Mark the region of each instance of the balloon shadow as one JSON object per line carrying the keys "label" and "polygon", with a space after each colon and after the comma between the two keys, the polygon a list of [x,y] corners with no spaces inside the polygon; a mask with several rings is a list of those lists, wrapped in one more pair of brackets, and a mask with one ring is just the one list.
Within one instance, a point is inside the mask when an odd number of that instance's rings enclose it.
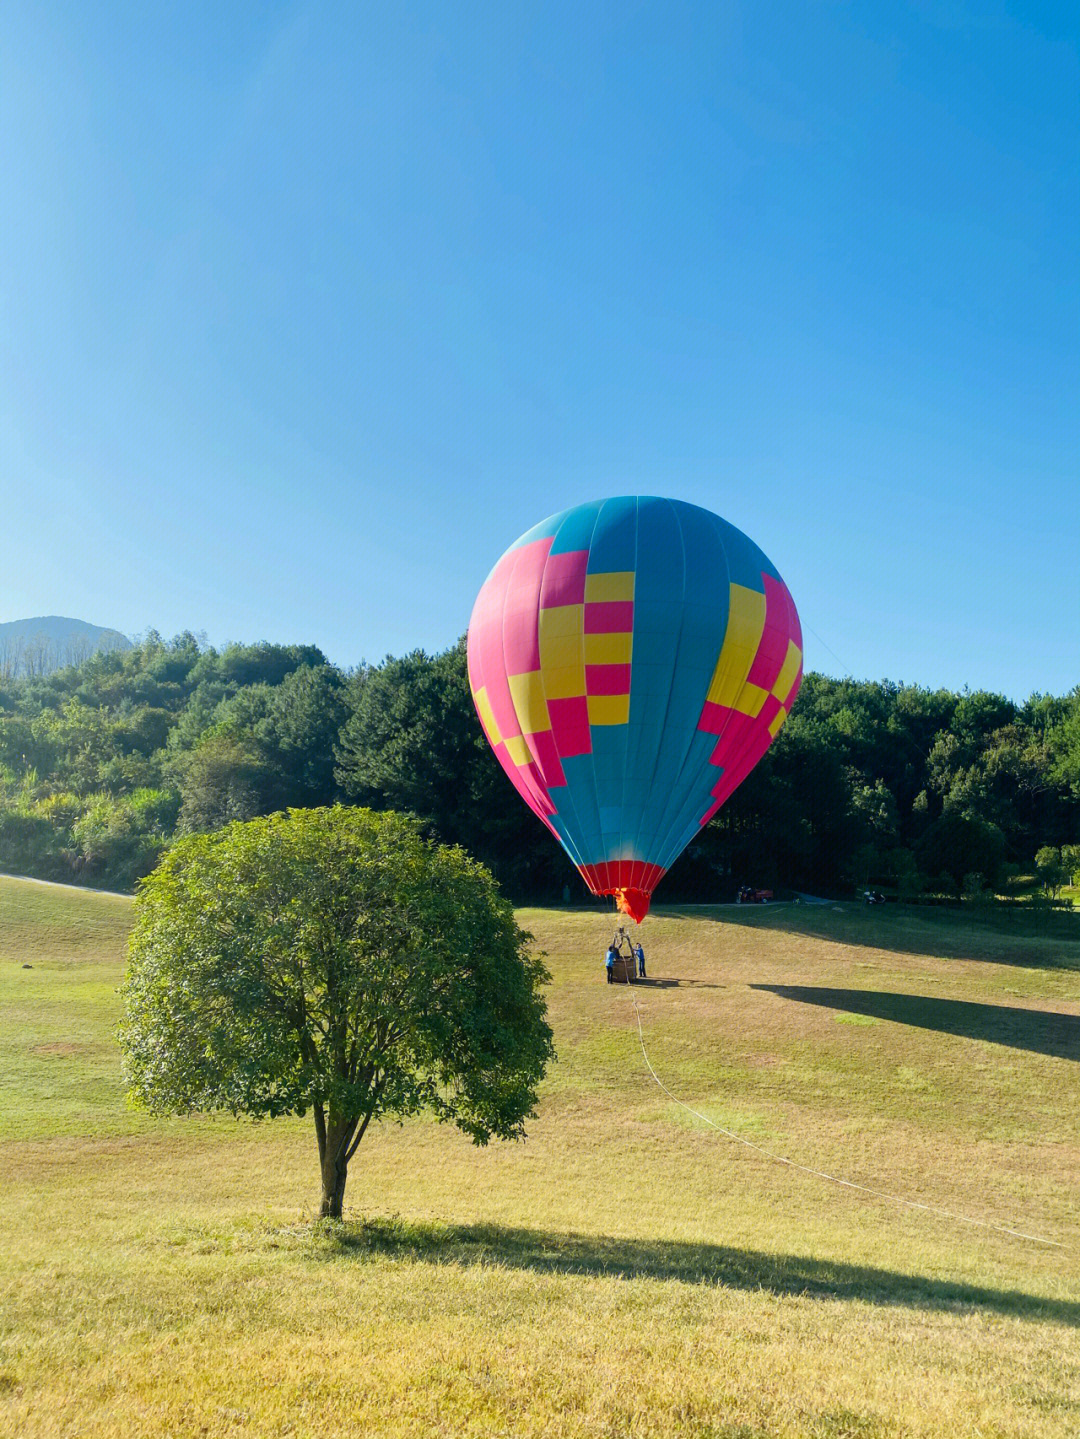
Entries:
{"label": "balloon shadow", "polygon": [[805,1296],[838,1301],[855,1299],[884,1306],[947,1309],[969,1307],[1027,1318],[1080,1326],[1080,1302],[798,1255],[779,1255],[713,1244],[651,1239],[632,1239],[491,1225],[441,1225],[377,1219],[338,1225],[320,1233],[326,1258],[382,1254],[444,1264],[498,1266],[556,1274],[603,1276],[629,1280],[642,1277],[696,1285],[707,1284],[784,1296]]}
{"label": "balloon shadow", "polygon": [[1080,1061],[1080,1015],[918,995],[861,990],[790,985],[755,984],[748,987],[769,992],[786,999],[1002,1045],[1073,1061]]}
{"label": "balloon shadow", "polygon": [[694,979],[639,977],[634,982],[634,988],[652,988],[656,989],[679,988],[710,989],[724,989],[729,986]]}

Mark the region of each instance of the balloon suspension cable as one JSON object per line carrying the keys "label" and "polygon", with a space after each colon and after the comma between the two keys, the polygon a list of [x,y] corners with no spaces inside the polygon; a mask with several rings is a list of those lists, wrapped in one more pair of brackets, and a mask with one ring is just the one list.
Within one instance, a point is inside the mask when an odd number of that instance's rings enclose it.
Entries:
{"label": "balloon suspension cable", "polygon": [[752,1150],[769,1161],[848,1189],[891,1203],[1039,1244],[1066,1250],[1070,1247],[1058,1240],[1016,1229],[994,1221],[977,1218],[941,1207],[913,1200],[837,1176],[778,1154],[717,1123],[676,1096],[659,1077],[651,1062],[645,1043],[641,1015],[636,993],[624,969],[624,977],[633,1005],[640,1047],[648,1073],[663,1093],[675,1104],[727,1138]]}

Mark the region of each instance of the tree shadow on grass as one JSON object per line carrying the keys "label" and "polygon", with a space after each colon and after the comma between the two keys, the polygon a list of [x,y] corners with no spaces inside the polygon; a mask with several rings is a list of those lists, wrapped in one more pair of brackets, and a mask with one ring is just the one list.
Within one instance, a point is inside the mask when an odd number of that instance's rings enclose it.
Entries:
{"label": "tree shadow on grass", "polygon": [[1045,969],[1080,971],[1080,913],[1044,915],[1013,909],[1001,911],[891,904],[869,907],[852,899],[821,906],[786,902],[765,906],[725,906],[692,910],[653,908],[659,917],[759,929],[898,954],[915,954]]}
{"label": "tree shadow on grass", "polygon": [[409,1223],[396,1218],[328,1225],[320,1230],[320,1255],[328,1259],[378,1255],[436,1263],[501,1267],[553,1274],[630,1279],[643,1278],[766,1292],[778,1296],[801,1296],[938,1310],[983,1309],[1019,1317],[1080,1326],[1080,1301],[1064,1300],[795,1255],[777,1255],[716,1245],[676,1241],[629,1239],[498,1226]]}
{"label": "tree shadow on grass", "polygon": [[749,988],[770,992],[782,998],[998,1044],[1073,1061],[1080,1061],[1080,1015],[926,996],[875,991],[790,985],[754,984]]}

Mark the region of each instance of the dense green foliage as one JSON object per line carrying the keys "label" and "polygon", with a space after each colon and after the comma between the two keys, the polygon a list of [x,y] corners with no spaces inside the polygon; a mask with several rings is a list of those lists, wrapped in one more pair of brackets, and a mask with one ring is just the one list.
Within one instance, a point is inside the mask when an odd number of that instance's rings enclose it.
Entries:
{"label": "dense green foliage", "polygon": [[430,1110],[455,1124],[476,1142],[521,1137],[553,1047],[540,988],[548,975],[488,873],[461,850],[423,840],[416,821],[395,813],[337,806],[280,813],[180,840],[139,890],[123,995],[125,1015],[120,1034],[131,1095],[146,1109],[162,1114],[220,1110],[260,1117],[314,1113],[323,1183],[322,1213],[339,1218],[349,1162],[372,1120]]}
{"label": "dense green foliage", "polygon": [[232,645],[217,653],[186,632],[167,644],[154,633],[129,651],[96,654],[81,665],[46,676],[0,683],[0,868],[41,877],[126,887],[150,871],[175,835],[210,831],[226,823],[287,807],[321,805],[336,799],[332,749],[349,711],[350,680],[311,646]]}
{"label": "dense green foliage", "polygon": [[[166,643],[153,633],[129,652],[104,654],[50,676],[0,682],[0,869],[125,888],[150,870],[176,836],[210,831],[234,819],[342,800],[415,812],[444,843],[460,843],[489,866],[514,898],[548,900],[581,895],[580,882],[555,842],[516,797],[482,739],[468,693],[463,643],[437,656],[415,653],[343,674],[313,646],[232,645],[218,652],[186,633]],[[954,895],[1002,887],[1011,871],[1034,874],[1039,851],[1058,851],[1058,869],[1038,868],[1047,895],[1072,878],[1080,835],[1080,688],[1063,698],[1036,695],[1022,705],[988,693],[956,693],[878,682],[838,681],[813,673],[806,677],[792,716],[767,756],[663,883],[667,898],[722,898],[740,880],[834,893],[867,884]]]}

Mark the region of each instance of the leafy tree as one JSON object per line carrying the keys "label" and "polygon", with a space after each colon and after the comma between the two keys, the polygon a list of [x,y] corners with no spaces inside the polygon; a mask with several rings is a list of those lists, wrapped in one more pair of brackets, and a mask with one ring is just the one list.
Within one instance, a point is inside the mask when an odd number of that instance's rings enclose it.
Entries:
{"label": "leafy tree", "polygon": [[232,821],[250,818],[266,808],[264,800],[273,783],[273,776],[262,756],[252,744],[227,732],[211,731],[189,755],[175,767],[182,799],[177,826],[181,834],[205,832],[217,829]]}
{"label": "leafy tree", "polygon": [[852,774],[851,780],[850,827],[848,843],[845,847],[849,856],[845,867],[847,876],[857,887],[866,885],[879,878],[888,869],[888,857],[894,850],[897,842],[898,824],[895,800],[890,790],[880,778],[871,783],[863,776]]}
{"label": "leafy tree", "polygon": [[100,767],[121,751],[115,724],[104,706],[89,706],[72,697],[64,701],[59,711],[43,710],[33,722],[32,729],[40,755],[50,755],[52,773],[66,786],[87,794],[97,788]]}
{"label": "leafy tree", "polygon": [[925,878],[920,874],[916,860],[911,850],[901,847],[894,850],[889,857],[888,873],[896,887],[898,898],[908,901],[916,899],[924,886]]}
{"label": "leafy tree", "polygon": [[210,679],[218,680],[228,685],[242,686],[260,683],[275,685],[300,666],[320,666],[326,663],[325,657],[317,647],[308,645],[284,645],[262,643],[251,645],[231,644],[219,653],[213,649],[202,652],[188,676],[197,683]]}
{"label": "leafy tree", "polygon": [[1053,846],[1042,846],[1035,855],[1036,871],[1045,893],[1052,898],[1057,897],[1063,885],[1069,881],[1070,873],[1063,861],[1062,850]]}
{"label": "leafy tree", "polygon": [[163,684],[183,684],[198,660],[204,646],[200,639],[189,631],[184,631],[167,644],[147,644],[144,670],[148,677]]}
{"label": "leafy tree", "polygon": [[0,763],[20,772],[35,763],[36,755],[36,743],[30,720],[20,715],[10,714],[0,718]]}
{"label": "leafy tree", "polygon": [[116,795],[129,794],[139,789],[157,789],[165,786],[165,753],[163,749],[146,756],[137,751],[116,755],[105,761],[98,767],[97,780],[102,789]]}
{"label": "leafy tree", "polygon": [[148,757],[164,746],[174,718],[167,710],[142,704],[136,705],[126,697],[115,710],[115,739],[124,753],[136,753]]}
{"label": "leafy tree", "polygon": [[202,738],[214,727],[216,714],[221,701],[226,697],[224,685],[209,681],[199,685],[193,690],[177,716],[166,742],[166,749],[173,755],[194,749]]}
{"label": "leafy tree", "polygon": [[996,889],[1005,855],[1005,840],[998,828],[977,817],[963,814],[958,809],[948,809],[929,827],[916,846],[916,856],[922,873],[941,878],[958,898],[963,893],[965,875],[978,872],[992,889]]}
{"label": "leafy tree", "polygon": [[213,714],[213,727],[240,737],[254,737],[256,731],[265,721],[271,707],[275,688],[263,681],[246,685],[221,699]]}
{"label": "leafy tree", "polygon": [[984,691],[966,692],[958,699],[950,724],[950,729],[960,742],[969,763],[980,753],[990,736],[996,731],[1012,723],[1016,716],[1016,706],[1005,697]]}
{"label": "leafy tree", "polygon": [[461,843],[493,870],[500,882],[517,895],[558,895],[566,882],[579,883],[561,849],[514,792],[483,736],[468,686],[465,641],[432,658],[420,650],[365,671],[352,682],[353,711],[343,727],[338,747],[336,777],[343,792],[363,805],[411,811],[425,820],[444,843]]}
{"label": "leafy tree", "polygon": [[1052,772],[1055,778],[1067,785],[1076,793],[1080,794],[1080,685],[1069,695],[1067,708],[1056,716],[1048,731],[1048,742],[1051,756]]}
{"label": "leafy tree", "polygon": [[64,855],[65,834],[50,818],[20,809],[11,808],[0,810],[0,871],[30,873],[42,878],[64,879],[70,877],[70,866]]}
{"label": "leafy tree", "polygon": [[477,1143],[523,1136],[525,1119],[534,1113],[537,1086],[554,1051],[540,988],[548,976],[487,871],[461,851],[427,843],[407,816],[338,807],[281,813],[178,842],[138,892],[120,1035],[132,1098],[155,1113],[221,1110],[258,1117],[313,1112],[321,1171],[323,1216],[340,1217],[349,1162],[372,1121],[431,1109],[440,1120],[453,1122]]}
{"label": "leafy tree", "polygon": [[120,797],[104,794],[93,797],[87,807],[70,827],[75,848],[77,868],[107,874],[113,883],[130,886],[154,867],[167,843],[176,821],[179,802],[175,793],[145,789]]}
{"label": "leafy tree", "polygon": [[433,658],[419,650],[399,659],[391,659],[368,675],[357,697],[356,707],[343,728],[337,751],[337,779],[345,793],[363,803],[410,811],[431,820],[443,841],[453,842],[460,839],[469,798],[468,774],[479,758],[482,736],[469,695],[462,643],[454,650]]}
{"label": "leafy tree", "polygon": [[727,868],[736,880],[745,879],[757,884],[792,883],[795,877],[811,887],[831,888],[839,884],[851,805],[850,773],[843,763],[843,745],[827,722],[813,716],[793,714],[768,752],[719,813],[713,824],[726,841],[723,846]]}
{"label": "leafy tree", "polygon": [[322,805],[335,797],[334,749],[339,733],[349,714],[344,676],[334,666],[324,665],[300,667],[287,676],[271,693],[269,710],[257,733],[281,770],[289,803]]}
{"label": "leafy tree", "polygon": [[1050,766],[1044,738],[1037,728],[1015,723],[1003,727],[989,736],[980,760],[987,784],[993,818],[1003,829],[1015,850],[1030,853],[1036,835],[1054,831],[1058,797],[1050,773]]}

